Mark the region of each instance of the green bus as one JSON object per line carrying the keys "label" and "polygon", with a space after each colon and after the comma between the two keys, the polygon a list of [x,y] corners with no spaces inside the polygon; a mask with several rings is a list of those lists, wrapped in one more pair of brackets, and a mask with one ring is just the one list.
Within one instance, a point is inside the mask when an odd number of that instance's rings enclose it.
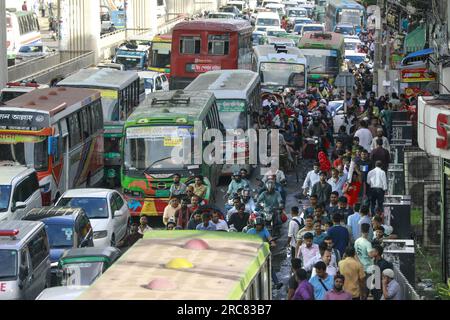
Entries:
{"label": "green bus", "polygon": [[340,34],[331,32],[306,32],[303,36],[299,43],[299,47],[306,58],[308,62],[308,83],[313,84],[325,80],[332,84],[333,84],[336,77],[344,67],[344,59],[345,53],[344,36]]}
{"label": "green bus", "polygon": [[[76,299],[81,300],[178,300],[182,301],[191,300],[225,300],[238,301],[242,300],[267,301],[272,300],[271,265],[271,254],[269,245],[256,236],[240,233],[194,231],[149,231],[132,247],[85,291]],[[265,310],[260,310],[260,314],[268,314],[270,306],[265,306]],[[243,311],[245,306],[242,306],[239,312]]]}
{"label": "green bus", "polygon": [[140,80],[138,74],[134,71],[123,71],[107,68],[90,68],[83,69],[59,82],[58,86],[97,89],[101,94],[104,119],[104,152],[105,176],[115,181],[114,185],[120,185],[120,170],[121,164],[120,145],[120,141],[122,137],[123,126],[127,118],[145,96],[145,89],[140,84]]}
{"label": "green bus", "polygon": [[217,184],[222,168],[220,164],[208,164],[209,160],[213,160],[213,155],[205,162],[203,153],[210,143],[204,142],[202,138],[207,130],[212,129],[220,130],[223,134],[224,129],[219,120],[219,112],[214,94],[207,91],[179,91],[160,92],[149,94],[128,119],[125,124],[122,151],[122,158],[121,183],[132,217],[137,217],[142,215],[151,216],[161,216],[168,203],[173,177],[176,173],[181,174],[182,182],[188,185],[194,182],[195,176],[202,175],[208,192],[204,198],[205,202],[211,201],[213,197],[213,189]]}

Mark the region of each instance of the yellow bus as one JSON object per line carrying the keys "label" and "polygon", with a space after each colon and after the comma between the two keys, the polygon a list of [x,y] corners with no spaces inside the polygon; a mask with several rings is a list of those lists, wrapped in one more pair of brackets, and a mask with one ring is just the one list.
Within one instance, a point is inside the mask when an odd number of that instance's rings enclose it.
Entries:
{"label": "yellow bus", "polygon": [[148,70],[153,71],[157,71],[155,72],[165,73],[168,78],[170,78],[170,73],[171,71],[170,66],[172,38],[172,34],[168,34],[164,35],[158,35],[153,38],[151,46],[150,59]]}
{"label": "yellow bus", "polygon": [[149,231],[133,246],[88,289],[77,298],[81,300],[271,300],[272,296],[271,271],[271,255],[269,245],[256,236],[239,233],[196,231]]}

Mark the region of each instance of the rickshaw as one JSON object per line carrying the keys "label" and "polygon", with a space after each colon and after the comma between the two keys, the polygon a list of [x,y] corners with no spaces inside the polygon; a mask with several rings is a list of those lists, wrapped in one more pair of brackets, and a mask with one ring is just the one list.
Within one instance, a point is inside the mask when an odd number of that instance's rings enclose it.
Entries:
{"label": "rickshaw", "polygon": [[58,265],[58,283],[62,286],[71,286],[75,285],[80,286],[89,286],[102,274],[121,256],[121,252],[119,249],[112,247],[96,248],[98,247],[91,247],[87,248],[79,248],[67,250],[60,259]]}

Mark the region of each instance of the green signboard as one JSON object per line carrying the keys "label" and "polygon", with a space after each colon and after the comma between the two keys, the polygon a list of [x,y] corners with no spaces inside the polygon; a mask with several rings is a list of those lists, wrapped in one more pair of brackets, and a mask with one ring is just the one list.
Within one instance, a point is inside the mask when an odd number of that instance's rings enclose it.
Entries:
{"label": "green signboard", "polygon": [[217,103],[219,111],[220,112],[245,112],[246,108],[245,107],[245,102],[242,100],[219,100]]}

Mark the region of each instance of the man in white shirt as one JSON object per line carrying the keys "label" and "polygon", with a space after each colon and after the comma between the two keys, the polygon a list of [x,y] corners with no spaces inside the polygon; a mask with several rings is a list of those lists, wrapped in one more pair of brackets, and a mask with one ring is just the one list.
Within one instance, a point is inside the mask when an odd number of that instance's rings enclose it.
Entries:
{"label": "man in white shirt", "polygon": [[382,161],[377,161],[375,165],[375,169],[369,172],[367,178],[367,182],[371,188],[370,191],[371,195],[370,200],[372,213],[375,213],[375,208],[379,208],[383,210],[384,198],[385,194],[388,189],[386,173],[383,169],[381,169],[382,165]]}
{"label": "man in white shirt", "polygon": [[227,222],[221,219],[220,218],[220,214],[217,212],[213,212],[212,219],[211,223],[216,226],[216,231],[228,231],[229,229]]}
{"label": "man in white shirt", "polygon": [[265,184],[272,176],[275,176],[276,182],[276,183],[280,184],[284,184],[282,183],[286,182],[286,177],[283,171],[282,171],[278,169],[274,172],[270,169],[264,176],[261,181]]}
{"label": "man in white shirt", "polygon": [[297,255],[297,257],[301,259],[303,264],[303,266],[309,265],[311,260],[319,253],[319,246],[313,243],[313,237],[314,239],[313,233],[307,232],[304,236],[303,241],[304,239],[303,244],[299,247],[299,251]]}
{"label": "man in white shirt", "polygon": [[312,271],[311,276],[311,278],[315,276],[316,275],[316,271],[314,267],[314,266],[317,262],[322,261],[326,264],[327,268],[326,271],[329,275],[334,276],[337,274],[337,267],[331,263],[332,261],[332,251],[327,248],[323,250],[323,254],[318,259],[317,255],[314,259],[311,260],[309,264],[304,266],[305,271]]}
{"label": "man in white shirt", "polygon": [[289,224],[287,246],[290,247],[291,253],[291,257],[294,258],[296,257],[296,249],[297,241],[296,236],[300,229],[304,227],[305,223],[303,219],[299,216],[299,208],[297,207],[293,207],[292,206],[291,211],[292,218]]}
{"label": "man in white shirt", "polygon": [[382,128],[378,128],[377,131],[377,136],[373,138],[371,146],[370,152],[375,149],[377,148],[377,141],[378,139],[382,139],[383,141],[383,145],[382,147],[388,151],[391,152],[389,141],[384,135],[384,132]]}
{"label": "man in white shirt", "polygon": [[320,163],[316,162],[314,165],[313,170],[309,172],[308,173],[305,180],[303,185],[304,195],[307,196],[307,195],[311,196],[311,192],[312,188],[316,183],[320,181]]}
{"label": "man in white shirt", "polygon": [[361,126],[361,128],[360,129],[356,131],[355,136],[359,138],[359,145],[363,147],[364,147],[365,150],[370,151],[373,138],[372,132],[368,129],[368,125],[367,121],[364,120],[360,122]]}

